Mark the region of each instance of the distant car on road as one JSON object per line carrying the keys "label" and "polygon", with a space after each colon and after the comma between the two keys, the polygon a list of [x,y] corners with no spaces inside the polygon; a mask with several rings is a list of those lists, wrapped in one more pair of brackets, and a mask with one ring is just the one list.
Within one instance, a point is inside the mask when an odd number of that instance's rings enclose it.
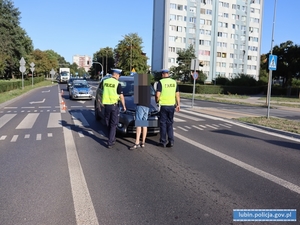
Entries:
{"label": "distant car on road", "polygon": [[88,84],[86,80],[80,79],[74,79],[69,87],[69,95],[70,99],[87,99],[91,100],[93,97],[93,92],[90,85]]}
{"label": "distant car on road", "polygon": [[[120,109],[119,122],[117,128],[117,132],[121,134],[125,134],[136,133],[135,121],[135,117],[136,105],[134,102],[134,77],[130,76],[122,76],[118,79],[121,84],[125,100],[126,109],[125,113],[121,108],[121,106],[119,103]],[[151,85],[151,103],[148,117],[148,121],[151,125],[148,129],[148,134],[155,134],[159,133],[159,110],[157,105],[155,101],[155,91]],[[95,119],[97,120],[104,119],[104,111],[105,109],[102,103],[103,85],[103,81],[111,77],[111,75],[106,75],[108,76],[103,77],[100,82],[95,94],[94,108],[95,110]]]}
{"label": "distant car on road", "polygon": [[68,80],[67,85],[67,91],[69,91],[69,88],[72,84],[73,80],[78,80],[79,78],[72,77]]}

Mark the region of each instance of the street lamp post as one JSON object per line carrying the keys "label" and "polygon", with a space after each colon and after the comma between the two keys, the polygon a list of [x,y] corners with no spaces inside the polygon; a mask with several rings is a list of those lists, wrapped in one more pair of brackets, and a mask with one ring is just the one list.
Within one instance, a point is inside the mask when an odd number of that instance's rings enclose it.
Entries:
{"label": "street lamp post", "polygon": [[[271,93],[272,77],[272,71],[273,70],[269,69],[269,78],[268,83],[267,100],[267,106],[268,104],[267,111],[267,117],[269,120],[270,103]],[[270,55],[272,55],[273,51],[274,34],[275,24],[276,12],[276,8],[277,0],[275,0],[274,5],[273,23],[272,29],[272,33],[271,46]]]}
{"label": "street lamp post", "polygon": [[130,73],[132,70],[132,44],[133,40],[137,38],[138,37],[132,37],[125,35],[127,36],[123,36],[124,38],[128,38],[129,39],[131,44],[130,47],[130,53],[131,51],[130,56]]}
{"label": "street lamp post", "polygon": [[102,73],[101,71],[102,75],[102,79],[103,77],[103,65],[99,62],[91,62],[94,64],[99,64],[101,67]]}

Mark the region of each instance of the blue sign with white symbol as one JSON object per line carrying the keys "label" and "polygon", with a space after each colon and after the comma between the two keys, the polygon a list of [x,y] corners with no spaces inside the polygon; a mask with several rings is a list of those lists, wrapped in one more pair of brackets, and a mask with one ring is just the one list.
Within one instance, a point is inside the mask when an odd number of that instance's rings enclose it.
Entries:
{"label": "blue sign with white symbol", "polygon": [[276,70],[277,66],[277,55],[269,55],[269,70]]}
{"label": "blue sign with white symbol", "polygon": [[195,79],[199,78],[198,77],[198,73],[196,72],[194,72],[193,77]]}

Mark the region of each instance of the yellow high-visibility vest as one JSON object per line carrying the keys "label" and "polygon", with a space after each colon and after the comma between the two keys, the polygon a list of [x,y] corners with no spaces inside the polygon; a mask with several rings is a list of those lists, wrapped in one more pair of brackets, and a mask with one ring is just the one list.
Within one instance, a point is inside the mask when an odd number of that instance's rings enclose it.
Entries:
{"label": "yellow high-visibility vest", "polygon": [[177,84],[175,80],[171,78],[164,78],[160,80],[162,87],[162,89],[160,97],[159,104],[163,106],[171,106],[176,104],[176,93],[175,95]]}
{"label": "yellow high-visibility vest", "polygon": [[109,78],[103,81],[103,90],[102,103],[105,104],[113,104],[117,103],[119,99],[119,95],[117,93],[117,89],[119,82],[114,78]]}

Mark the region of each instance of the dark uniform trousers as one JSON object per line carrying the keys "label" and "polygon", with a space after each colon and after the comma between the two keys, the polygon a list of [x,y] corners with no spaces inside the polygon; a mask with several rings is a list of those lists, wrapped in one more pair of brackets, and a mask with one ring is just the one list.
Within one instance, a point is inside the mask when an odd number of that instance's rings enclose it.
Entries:
{"label": "dark uniform trousers", "polygon": [[118,104],[114,104],[112,105],[105,105],[105,121],[108,128],[108,144],[109,146],[113,145],[113,142],[115,142],[116,130],[119,120],[119,108]]}
{"label": "dark uniform trousers", "polygon": [[167,143],[166,135],[168,135],[168,141],[172,144],[174,144],[174,137],[173,124],[173,120],[174,116],[175,108],[174,106],[161,106],[160,113],[160,143],[166,145]]}

